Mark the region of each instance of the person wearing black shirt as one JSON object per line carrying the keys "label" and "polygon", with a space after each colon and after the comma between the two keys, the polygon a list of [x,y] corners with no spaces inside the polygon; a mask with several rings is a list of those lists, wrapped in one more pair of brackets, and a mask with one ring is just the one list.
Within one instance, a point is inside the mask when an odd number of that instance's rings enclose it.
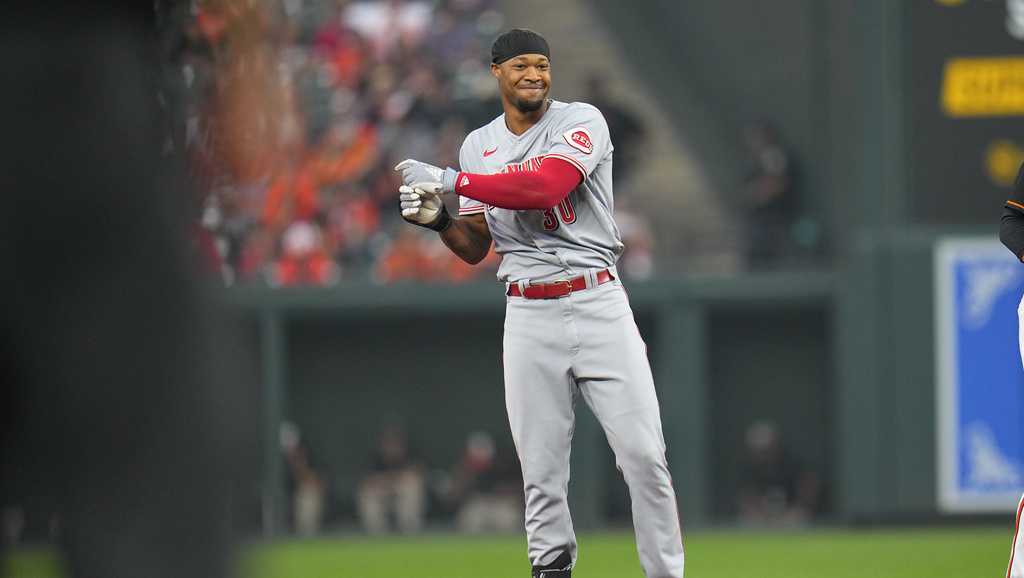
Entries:
{"label": "person wearing black shirt", "polygon": [[1024,164],[1022,164],[1013,188],[1004,205],[1004,209],[1001,220],[1000,233],[1000,239],[1007,248],[1021,261],[1024,256]]}
{"label": "person wearing black shirt", "polygon": [[423,527],[427,502],[425,478],[423,465],[417,454],[410,446],[406,432],[398,425],[390,424],[382,429],[370,458],[369,471],[358,486],[357,499],[360,518],[367,532],[373,534],[387,533],[392,518],[399,532],[409,534],[419,532]]}
{"label": "person wearing black shirt", "polygon": [[758,421],[750,425],[746,433],[745,455],[741,465],[741,479],[738,490],[737,503],[741,523],[749,525],[798,525],[810,521],[817,508],[820,483],[816,474],[802,465],[792,453],[785,448],[779,428],[771,421]]}

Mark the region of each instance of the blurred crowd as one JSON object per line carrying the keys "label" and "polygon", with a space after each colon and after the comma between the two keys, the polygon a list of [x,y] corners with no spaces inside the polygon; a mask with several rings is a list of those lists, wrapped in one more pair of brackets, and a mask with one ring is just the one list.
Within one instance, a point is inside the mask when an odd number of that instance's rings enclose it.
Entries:
{"label": "blurred crowd", "polygon": [[295,535],[313,536],[322,532],[326,524],[344,527],[347,516],[338,516],[337,506],[352,501],[354,508],[353,514],[362,530],[373,535],[392,533],[414,534],[423,531],[429,523],[442,525],[469,534],[500,532],[515,532],[521,529],[524,512],[522,481],[518,462],[509,449],[500,447],[491,433],[477,430],[467,433],[464,446],[453,464],[439,465],[424,457],[414,445],[405,429],[396,423],[385,423],[378,432],[350,496],[333,493],[326,470],[314,461],[308,446],[296,427],[289,423],[282,428],[282,447],[288,469],[290,526]]}
{"label": "blurred crowd", "polygon": [[[169,18],[165,54],[166,97],[184,112],[184,122],[173,130],[169,146],[183,149],[197,186],[194,241],[205,266],[228,285],[254,283],[276,286],[326,286],[349,280],[455,282],[493,276],[498,258],[493,252],[483,264],[471,267],[452,255],[432,232],[402,224],[397,207],[397,162],[410,156],[442,166],[458,166],[457,152],[467,132],[491,120],[501,109],[495,81],[490,74],[487,57],[492,39],[507,26],[495,0],[190,0]],[[745,267],[762,270],[793,263],[793,255],[811,254],[819,242],[817,224],[804,218],[795,160],[772,125],[758,121],[745,129],[743,141],[749,164],[741,173],[741,200],[734,208],[742,224]],[[604,75],[594,72],[584,82],[585,99],[600,108],[608,121],[616,151],[617,219],[627,249],[618,266],[626,278],[643,279],[656,274],[657,253],[649,217],[658,207],[633,206],[628,181],[639,162],[648,133],[636,112],[610,96]]]}
{"label": "blurred crowd", "polygon": [[185,124],[177,132],[202,195],[194,238],[205,265],[228,283],[260,282],[274,286],[331,285],[343,279],[457,281],[493,273],[495,256],[482,267],[469,267],[451,255],[432,233],[401,225],[396,205],[398,181],[392,167],[406,156],[429,159],[437,164],[457,166],[457,151],[468,129],[492,118],[501,109],[485,57],[488,45],[504,24],[492,0],[387,0],[365,1],[327,0],[195,0],[178,14],[181,35],[169,44],[170,80],[185,111]]}

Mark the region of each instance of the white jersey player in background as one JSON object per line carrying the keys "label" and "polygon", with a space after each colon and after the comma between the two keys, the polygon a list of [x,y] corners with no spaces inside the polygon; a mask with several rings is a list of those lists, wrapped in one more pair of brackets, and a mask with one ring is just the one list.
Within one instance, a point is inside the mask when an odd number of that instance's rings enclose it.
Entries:
{"label": "white jersey player in background", "polygon": [[[549,101],[550,57],[547,41],[532,31],[514,29],[500,36],[492,47],[492,72],[499,84],[504,113],[466,137],[460,153],[461,172],[409,159],[397,165],[405,184],[400,190],[402,216],[409,222],[439,231],[443,242],[461,259],[475,264],[485,257],[492,243],[502,258],[497,277],[506,284],[507,303],[503,345],[506,408],[524,479],[528,549],[534,578],[569,578],[577,557],[577,545],[567,501],[570,449],[574,425],[574,400],[580,395],[599,420],[629,488],[639,559],[647,578],[683,578],[684,554],[676,499],[666,460],[659,407],[646,350],[615,267],[623,248],[613,216],[612,149],[607,126],[601,112],[589,104]],[[440,195],[460,194],[459,218],[449,217]]]}
{"label": "white jersey player in background", "polygon": [[[1000,226],[1000,238],[1003,243],[1015,256],[1019,260],[1024,261],[1024,163],[1020,168],[1013,188],[1005,204]],[[1024,535],[1021,531],[1021,522],[1024,511],[1024,496],[1022,496],[1017,505],[1014,529],[1010,557],[1006,574],[1007,578],[1024,578]],[[1019,332],[1019,341],[1022,363],[1024,363],[1024,297],[1018,306]]]}

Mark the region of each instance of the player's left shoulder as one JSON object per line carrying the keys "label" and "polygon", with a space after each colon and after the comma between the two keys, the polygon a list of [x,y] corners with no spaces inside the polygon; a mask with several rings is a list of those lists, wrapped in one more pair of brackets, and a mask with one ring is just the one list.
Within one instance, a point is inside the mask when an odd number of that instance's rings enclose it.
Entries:
{"label": "player's left shoulder", "polygon": [[598,150],[611,150],[606,121],[598,109],[589,103],[581,102],[572,102],[564,105],[561,110],[563,117],[557,125],[557,134],[570,146],[587,155],[591,154]]}

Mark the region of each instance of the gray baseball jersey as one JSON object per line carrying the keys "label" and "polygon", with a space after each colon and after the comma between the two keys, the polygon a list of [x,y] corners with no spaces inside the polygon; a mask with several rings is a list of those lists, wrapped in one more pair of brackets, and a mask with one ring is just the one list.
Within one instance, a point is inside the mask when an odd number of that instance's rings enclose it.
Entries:
{"label": "gray baseball jersey", "polygon": [[517,211],[486,206],[478,201],[464,197],[460,198],[460,215],[485,213],[495,249],[502,257],[497,278],[507,282],[524,280],[545,281],[575,276],[586,270],[613,267],[623,249],[618,229],[613,219],[612,172],[612,146],[607,125],[601,113],[590,104],[553,101],[541,120],[521,135],[516,135],[507,128],[503,115],[471,133],[465,140],[460,152],[461,171],[484,174],[537,170],[546,158],[558,158],[574,165],[584,177],[579,186],[557,206],[546,210]]}

